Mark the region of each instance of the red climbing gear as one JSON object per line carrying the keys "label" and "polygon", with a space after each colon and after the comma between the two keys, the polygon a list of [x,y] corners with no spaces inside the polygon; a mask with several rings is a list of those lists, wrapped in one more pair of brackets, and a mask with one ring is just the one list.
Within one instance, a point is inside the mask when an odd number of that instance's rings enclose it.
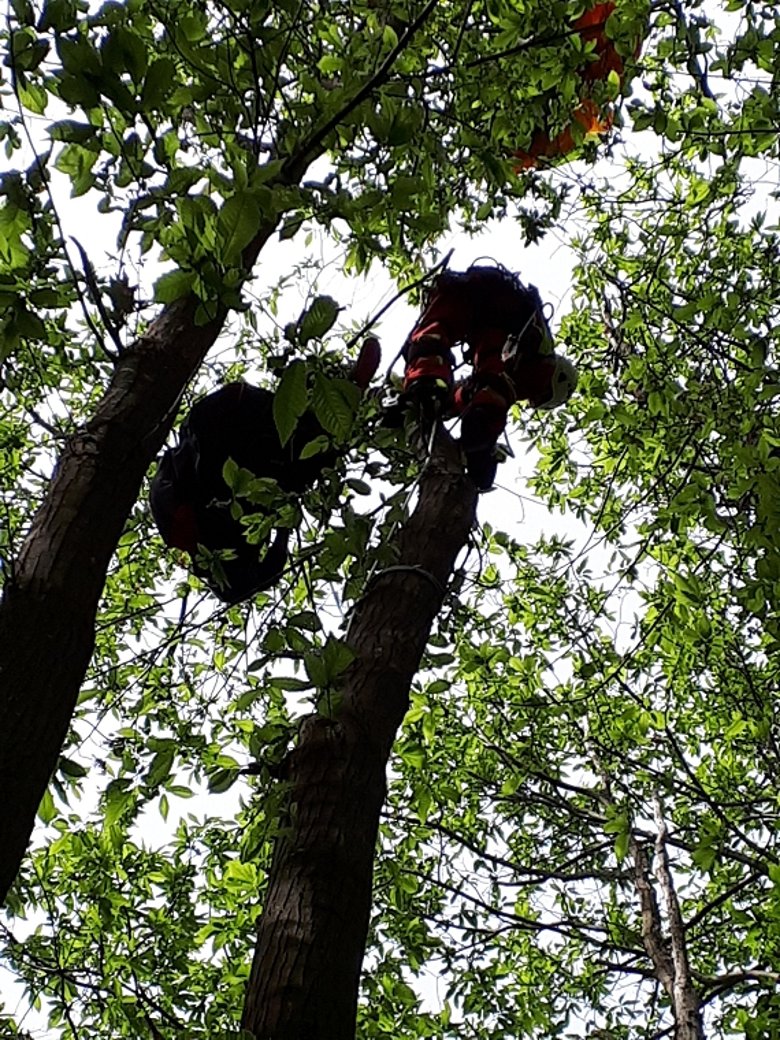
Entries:
{"label": "red climbing gear", "polygon": [[453,370],[454,358],[451,348],[460,337],[459,330],[466,315],[452,290],[452,272],[445,272],[438,277],[428,298],[424,312],[414,327],[402,350],[406,365],[403,387],[403,396],[416,401],[440,412],[449,404],[453,382]]}
{"label": "red climbing gear", "polygon": [[[524,286],[517,276],[498,266],[476,265],[463,272],[444,271],[434,282],[423,312],[402,350],[406,363],[403,396],[439,416],[446,408],[461,417],[461,441],[470,474],[479,488],[489,489],[495,475],[495,445],[505,426],[507,412],[515,401],[523,397],[540,406],[553,396],[549,383],[555,368],[552,337],[538,292],[534,286]],[[473,373],[453,391],[453,345],[464,343],[464,356],[473,364]]]}
{"label": "red climbing gear", "polygon": [[378,339],[372,335],[364,340],[357,359],[349,375],[350,380],[363,390],[368,387],[381,362],[381,347]]}

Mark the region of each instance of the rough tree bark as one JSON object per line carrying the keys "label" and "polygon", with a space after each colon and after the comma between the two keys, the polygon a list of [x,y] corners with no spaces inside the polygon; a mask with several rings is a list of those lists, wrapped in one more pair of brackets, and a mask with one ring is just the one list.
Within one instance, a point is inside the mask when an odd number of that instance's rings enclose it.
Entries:
{"label": "rough tree bark", "polygon": [[694,984],[688,952],[685,925],[667,852],[668,831],[661,804],[657,798],[654,813],[657,829],[655,848],[654,870],[664,897],[669,931],[670,956],[673,973],[671,988],[668,992],[671,1002],[675,1023],[674,1040],[705,1040],[701,1001]]}
{"label": "rough tree bark", "polygon": [[[0,790],[0,905],[17,873],[33,828],[37,809],[56,766],[94,645],[95,617],[109,562],[146,473],[171,428],[181,394],[218,335],[227,314],[223,312],[207,325],[194,324],[197,301],[189,297],[166,308],[145,335],[123,353],[92,419],[69,442],[58,461],[45,500],[33,520],[0,600]],[[244,256],[249,269],[275,228],[275,222],[262,228]]]}
{"label": "rough tree bark", "polygon": [[664,930],[664,920],[651,875],[650,864],[645,846],[634,838],[631,844],[634,866],[635,886],[640,899],[642,940],[656,976],[668,996],[674,1021],[674,1040],[705,1040],[701,1002],[695,987],[688,957],[684,923],[674,887],[666,849],[666,826],[661,817],[655,851],[654,873],[664,895],[668,928],[668,937]]}
{"label": "rough tree bark", "polygon": [[376,575],[356,610],[348,640],[357,657],[345,675],[337,717],[312,716],[303,723],[297,746],[288,759],[288,824],[275,851],[247,992],[242,1025],[259,1040],[354,1040],[360,970],[366,941],[371,901],[373,864],[380,812],[386,792],[386,767],[394,739],[408,706],[410,688],[456,560],[474,521],[477,492],[465,473],[454,441],[442,433],[421,483],[418,506],[398,535],[398,566]]}

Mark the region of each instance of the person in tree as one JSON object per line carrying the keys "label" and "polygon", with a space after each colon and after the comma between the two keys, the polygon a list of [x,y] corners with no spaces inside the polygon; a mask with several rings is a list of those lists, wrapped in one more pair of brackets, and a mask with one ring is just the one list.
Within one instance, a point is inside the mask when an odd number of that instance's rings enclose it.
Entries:
{"label": "person in tree", "polygon": [[[297,496],[314,486],[325,468],[333,465],[338,455],[335,449],[300,458],[305,446],[325,433],[315,416],[308,410],[301,416],[290,439],[282,446],[273,415],[274,392],[241,382],[232,382],[198,400],[179,429],[177,446],[165,451],[149,490],[153,518],[166,545],[189,553],[192,570],[222,602],[237,603],[277,584],[287,563],[290,529],[280,526],[255,542],[247,541],[247,530],[222,471],[229,459],[255,477],[274,480],[281,492]],[[378,341],[372,337],[365,342],[350,376],[364,390],[377,370],[381,355]],[[251,506],[252,513],[267,513],[273,507]]]}
{"label": "person in tree", "polygon": [[[577,375],[573,364],[553,350],[553,340],[537,288],[523,285],[519,278],[500,266],[474,265],[464,272],[445,271],[435,280],[423,311],[402,349],[406,367],[401,401],[417,403],[429,416],[459,415],[461,422],[461,441],[469,474],[478,488],[488,490],[494,482],[497,462],[495,446],[505,426],[508,409],[518,400],[526,400],[533,408],[552,409],[566,402],[576,387]],[[470,376],[455,386],[453,346],[462,342],[464,357],[474,366]]]}

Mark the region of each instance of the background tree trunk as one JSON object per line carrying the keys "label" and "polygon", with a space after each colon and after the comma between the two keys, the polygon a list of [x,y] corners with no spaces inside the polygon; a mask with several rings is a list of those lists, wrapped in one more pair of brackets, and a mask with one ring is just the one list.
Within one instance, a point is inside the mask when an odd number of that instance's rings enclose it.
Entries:
{"label": "background tree trunk", "polygon": [[348,640],[357,657],[345,675],[336,717],[311,716],[302,726],[297,747],[288,758],[288,823],[275,851],[244,1009],[243,1026],[259,1040],[354,1040],[358,986],[370,915],[373,864],[380,812],[386,792],[385,772],[394,739],[408,707],[409,691],[456,560],[474,522],[477,493],[461,463],[458,448],[449,436],[442,433],[421,482],[419,504],[397,536],[398,565],[376,575],[356,608]]}

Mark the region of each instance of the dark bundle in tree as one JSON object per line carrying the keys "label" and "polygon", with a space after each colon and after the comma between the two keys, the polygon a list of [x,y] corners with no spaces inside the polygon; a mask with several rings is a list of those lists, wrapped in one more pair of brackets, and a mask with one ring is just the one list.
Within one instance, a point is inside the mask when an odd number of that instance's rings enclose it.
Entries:
{"label": "dark bundle in tree", "polygon": [[[179,444],[164,453],[151,486],[150,499],[155,522],[166,544],[189,553],[193,570],[223,602],[236,603],[278,582],[288,559],[289,528],[278,527],[265,538],[249,542],[247,528],[242,522],[242,508],[236,501],[223,473],[228,460],[257,477],[275,481],[282,492],[299,496],[315,485],[323,470],[335,464],[339,453],[336,447],[301,458],[305,446],[326,433],[312,411],[302,413],[290,438],[282,445],[273,414],[274,392],[235,381],[197,401],[179,430]],[[350,378],[364,390],[377,369],[380,358],[378,341],[369,338],[364,345]],[[252,507],[247,512],[266,512],[264,506]]]}
{"label": "dark bundle in tree", "polygon": [[247,541],[247,529],[231,509],[232,493],[222,474],[228,459],[257,477],[274,479],[282,491],[300,493],[314,484],[325,465],[333,462],[333,452],[300,460],[302,447],[323,432],[314,416],[306,412],[292,437],[282,447],[273,418],[273,392],[236,381],[197,401],[180,429],[178,445],[163,455],[151,487],[150,500],[155,521],[166,544],[189,553],[193,570],[223,602],[235,603],[275,584],[286,565],[289,529],[279,527],[272,536],[254,545]]}

